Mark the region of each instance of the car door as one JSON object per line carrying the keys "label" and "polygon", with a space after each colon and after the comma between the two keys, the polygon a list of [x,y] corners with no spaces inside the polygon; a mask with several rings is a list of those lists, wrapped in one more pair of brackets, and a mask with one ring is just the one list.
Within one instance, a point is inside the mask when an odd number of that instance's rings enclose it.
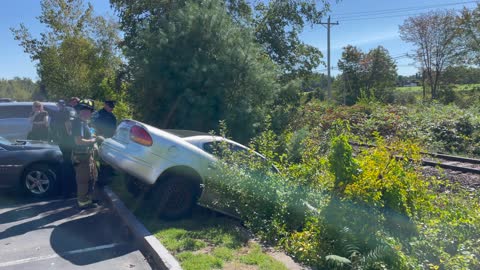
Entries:
{"label": "car door", "polygon": [[28,118],[29,114],[31,110],[31,107],[27,105],[9,105],[7,106],[0,106],[0,136],[10,141],[14,141],[18,139],[26,139],[29,131],[31,130],[31,124]]}
{"label": "car door", "polygon": [[[236,210],[236,199],[226,192],[225,194],[225,188],[221,186],[227,183],[224,177],[218,167],[218,163],[223,161],[211,161],[208,165],[208,170],[204,173],[205,179],[203,194],[199,202],[202,205],[214,209],[218,211],[235,217],[239,217],[239,214]],[[203,143],[202,148],[204,151],[216,157],[223,157],[222,148],[227,147],[233,152],[243,151],[247,152],[248,149],[240,147],[232,143],[224,141],[228,144],[224,146],[220,146],[220,141],[212,141]]]}
{"label": "car door", "polygon": [[[18,151],[9,151],[7,147],[2,143],[0,143],[0,188],[7,188],[14,187],[18,183],[19,177],[19,172],[21,171],[22,167],[18,162],[17,154],[18,156]],[[5,142],[4,139],[0,139],[0,141]]]}

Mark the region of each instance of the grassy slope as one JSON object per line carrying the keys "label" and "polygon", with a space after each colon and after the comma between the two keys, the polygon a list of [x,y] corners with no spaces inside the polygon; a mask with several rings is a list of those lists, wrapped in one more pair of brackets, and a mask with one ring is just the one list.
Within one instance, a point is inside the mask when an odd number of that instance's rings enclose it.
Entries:
{"label": "grassy slope", "polygon": [[219,216],[211,211],[199,207],[190,218],[169,222],[160,220],[141,211],[140,204],[126,190],[124,181],[121,176],[113,181],[112,188],[145,225],[180,262],[184,270],[219,269],[287,269],[284,265],[266,254],[258,244],[252,241],[249,233],[237,221],[223,216]]}
{"label": "grassy slope", "polygon": [[[397,86],[396,91],[403,92],[422,93],[422,87],[420,86],[416,86],[412,87],[398,87]],[[461,91],[470,90],[476,87],[480,87],[480,84],[466,84],[464,85],[456,85],[454,90],[457,91]],[[427,88],[427,92],[428,94],[428,90]]]}

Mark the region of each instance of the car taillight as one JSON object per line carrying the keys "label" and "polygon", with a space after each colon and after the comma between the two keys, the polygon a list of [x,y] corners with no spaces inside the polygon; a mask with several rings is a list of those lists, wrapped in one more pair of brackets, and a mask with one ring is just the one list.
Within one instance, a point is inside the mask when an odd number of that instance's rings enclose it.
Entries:
{"label": "car taillight", "polygon": [[130,139],[135,142],[142,145],[147,146],[151,146],[153,143],[152,137],[150,135],[143,127],[134,125],[136,126],[131,127],[130,132]]}

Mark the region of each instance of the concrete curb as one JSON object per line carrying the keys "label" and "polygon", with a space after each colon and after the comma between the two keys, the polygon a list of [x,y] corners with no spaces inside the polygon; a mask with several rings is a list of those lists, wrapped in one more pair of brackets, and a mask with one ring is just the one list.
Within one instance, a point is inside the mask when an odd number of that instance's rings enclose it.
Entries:
{"label": "concrete curb", "polygon": [[182,269],[179,263],[159,241],[156,237],[149,232],[142,223],[138,221],[131,211],[127,208],[116,194],[107,186],[100,188],[102,195],[107,203],[125,224],[142,252],[148,259],[154,269],[178,270]]}

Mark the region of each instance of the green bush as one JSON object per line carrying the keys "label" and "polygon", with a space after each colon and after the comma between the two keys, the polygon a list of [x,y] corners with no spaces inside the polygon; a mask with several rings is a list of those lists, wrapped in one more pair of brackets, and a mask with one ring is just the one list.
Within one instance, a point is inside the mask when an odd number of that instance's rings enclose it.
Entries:
{"label": "green bush", "polygon": [[[475,269],[479,267],[480,223],[480,209],[478,201],[468,204],[468,198],[472,199],[472,193],[448,186],[445,182],[424,177],[420,170],[420,147],[410,141],[397,140],[387,141],[377,134],[372,135],[377,146],[355,154],[349,142],[352,138],[345,123],[336,121],[330,125],[330,142],[326,154],[313,138],[317,135],[311,131],[306,136],[302,136],[303,147],[297,149],[296,159],[289,159],[289,152],[279,153],[274,149],[289,149],[284,144],[299,145],[297,136],[286,134],[279,136],[268,130],[252,141],[252,147],[266,155],[271,161],[265,162],[254,158],[253,153],[242,154],[230,153],[219,166],[218,177],[223,181],[216,181],[211,188],[226,199],[219,203],[235,208],[250,229],[263,240],[279,245],[297,260],[318,269]],[[470,124],[462,123],[458,127],[464,133],[470,133]],[[273,173],[269,170],[272,163],[281,169],[281,174]],[[450,193],[444,193],[447,186]]]}
{"label": "green bush", "polygon": [[335,134],[332,130],[333,123],[338,120],[350,122],[351,133],[360,140],[366,142],[374,142],[376,133],[388,140],[413,140],[421,145],[429,151],[437,151],[461,154],[477,155],[478,150],[475,145],[480,136],[480,114],[479,107],[473,107],[466,109],[462,109],[453,104],[449,105],[444,105],[437,103],[426,103],[421,106],[414,106],[384,105],[377,102],[364,102],[350,107],[344,106],[336,106],[316,101],[312,101],[302,107],[299,111],[298,119],[302,118],[291,123],[291,130],[309,129],[309,139],[314,139],[323,150],[323,154],[327,152],[329,139]]}

